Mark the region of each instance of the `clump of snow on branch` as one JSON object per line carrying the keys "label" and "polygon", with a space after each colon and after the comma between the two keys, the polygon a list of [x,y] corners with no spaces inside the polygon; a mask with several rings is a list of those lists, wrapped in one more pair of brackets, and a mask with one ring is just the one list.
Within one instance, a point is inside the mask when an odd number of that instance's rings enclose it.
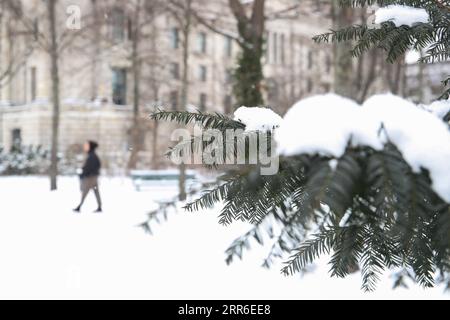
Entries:
{"label": "clump of snow on branch", "polygon": [[430,19],[429,15],[425,9],[417,8],[401,5],[391,5],[378,9],[375,14],[375,23],[378,24],[389,21],[393,22],[398,28],[403,25],[411,27],[417,23],[428,23]]}
{"label": "clump of snow on branch", "polygon": [[342,157],[347,147],[367,146],[380,151],[387,142],[395,144],[407,162],[415,172],[419,172],[423,168],[429,171],[433,188],[445,201],[450,202],[450,131],[445,123],[433,114],[404,99],[390,94],[376,95],[369,99],[361,106],[349,99],[332,94],[328,94],[304,99],[293,106],[287,113],[275,135],[280,155],[291,156],[301,154],[318,154],[335,158]]}
{"label": "clump of snow on branch", "polygon": [[405,159],[414,171],[418,172],[423,168],[428,169],[432,180],[432,188],[445,200],[450,203],[450,132],[447,125],[440,119],[434,115],[419,108],[413,104],[401,98],[390,95],[379,95],[371,98],[363,105],[363,109],[366,109],[368,117],[372,116],[379,126],[384,125],[389,140],[397,146]]}
{"label": "clump of snow on branch", "polygon": [[383,146],[376,134],[366,128],[373,125],[371,120],[365,117],[359,105],[355,102],[349,99],[333,94],[315,96],[302,100],[293,106],[287,113],[281,126],[276,133],[276,139],[278,143],[278,149],[281,154],[288,156],[299,154],[317,154],[339,158],[344,154],[349,143],[356,145],[369,145],[376,149],[382,149]]}
{"label": "clump of snow on branch", "polygon": [[425,110],[426,110],[432,113],[439,118],[444,119],[444,118],[450,111],[450,101],[448,100],[439,100],[432,103],[433,104],[423,106]]}
{"label": "clump of snow on branch", "polygon": [[413,50],[411,50],[407,52],[405,58],[405,62],[408,64],[417,64],[419,61],[421,57],[421,53],[419,51]]}
{"label": "clump of snow on branch", "polygon": [[235,111],[234,115],[234,119],[243,123],[246,127],[245,131],[271,131],[274,129],[279,127],[282,121],[281,117],[269,108],[254,107],[250,108],[246,107],[240,107]]}

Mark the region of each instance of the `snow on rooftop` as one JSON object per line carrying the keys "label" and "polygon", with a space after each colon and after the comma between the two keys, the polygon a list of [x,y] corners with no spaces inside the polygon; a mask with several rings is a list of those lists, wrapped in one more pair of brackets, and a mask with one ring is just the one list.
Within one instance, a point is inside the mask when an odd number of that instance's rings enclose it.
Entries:
{"label": "snow on rooftop", "polygon": [[272,110],[267,108],[255,107],[249,108],[244,106],[237,109],[234,114],[234,119],[241,122],[246,125],[246,131],[270,131],[274,129],[279,127],[282,121],[282,118]]}
{"label": "snow on rooftop", "polygon": [[430,19],[429,15],[425,9],[417,8],[401,5],[391,5],[378,9],[375,14],[375,23],[380,24],[384,22],[391,21],[398,27],[405,25],[411,27],[417,23],[428,23]]}
{"label": "snow on rooftop", "polygon": [[445,201],[450,202],[450,131],[445,123],[433,114],[402,98],[389,94],[377,95],[370,98],[361,106],[349,99],[332,94],[327,94],[313,97],[302,100],[293,106],[286,114],[280,127],[276,132],[276,138],[279,153],[288,156],[299,154],[319,154],[339,158],[344,154],[348,145],[371,147],[379,151],[387,141],[394,143],[401,152],[404,158],[415,172],[419,172],[423,167],[429,171],[433,188]]}

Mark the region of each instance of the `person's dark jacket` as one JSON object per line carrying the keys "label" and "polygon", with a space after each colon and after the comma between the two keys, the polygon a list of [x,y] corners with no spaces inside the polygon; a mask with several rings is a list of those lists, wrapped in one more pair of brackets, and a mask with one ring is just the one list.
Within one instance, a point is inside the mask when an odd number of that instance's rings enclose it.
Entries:
{"label": "person's dark jacket", "polygon": [[101,164],[100,160],[97,155],[94,151],[88,152],[88,156],[84,165],[82,169],[82,173],[80,174],[80,178],[86,178],[95,176],[99,176],[100,172]]}

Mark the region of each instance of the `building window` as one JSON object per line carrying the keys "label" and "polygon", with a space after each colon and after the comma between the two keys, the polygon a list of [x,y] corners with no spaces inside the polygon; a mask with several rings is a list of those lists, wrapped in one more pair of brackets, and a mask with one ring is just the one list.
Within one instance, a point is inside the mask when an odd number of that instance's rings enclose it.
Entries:
{"label": "building window", "polygon": [[177,110],[178,108],[179,101],[178,97],[178,93],[177,91],[173,91],[171,92],[170,93],[170,106],[172,109],[173,110]]}
{"label": "building window", "polygon": [[119,42],[124,40],[125,38],[125,15],[123,10],[119,8],[114,8],[112,11],[111,17],[112,31],[112,39]]}
{"label": "building window", "polygon": [[179,29],[177,28],[172,28],[170,32],[170,36],[171,48],[174,49],[178,49],[179,47]]}
{"label": "building window", "polygon": [[230,95],[226,95],[224,98],[224,108],[225,114],[231,114],[232,112],[232,96]]}
{"label": "building window", "polygon": [[33,34],[34,40],[36,40],[37,42],[39,35],[39,23],[38,18],[35,18],[33,22]]}
{"label": "building window", "polygon": [[307,65],[308,69],[312,69],[314,63],[313,58],[313,52],[309,50],[307,56]]}
{"label": "building window", "polygon": [[225,83],[227,84],[231,84],[233,81],[233,70],[231,69],[227,69],[225,72]]}
{"label": "building window", "polygon": [[281,34],[280,37],[280,56],[281,64],[285,65],[285,38],[284,34]]}
{"label": "building window", "polygon": [[30,71],[31,75],[30,83],[31,101],[35,101],[37,97],[37,68],[35,67],[31,67]]}
{"label": "building window", "polygon": [[225,36],[225,47],[224,49],[226,58],[227,57],[232,57],[233,51],[233,39],[231,37],[227,36],[226,38]]}
{"label": "building window", "polygon": [[17,129],[13,129],[11,135],[12,140],[11,141],[12,148],[20,148],[22,143],[22,140],[21,129],[15,128]]}
{"label": "building window", "polygon": [[179,80],[178,79],[180,78],[180,74],[179,65],[178,63],[171,63],[170,66],[170,73],[173,79]]}
{"label": "building window", "polygon": [[279,96],[279,88],[278,84],[275,79],[271,78],[269,78],[268,80],[267,78],[268,95],[268,99],[271,103],[278,102]]}
{"label": "building window", "polygon": [[132,19],[128,18],[127,19],[127,26],[128,40],[134,40],[135,36],[135,32],[139,32],[136,30],[134,30],[133,23]]}
{"label": "building window", "polygon": [[119,105],[126,105],[127,82],[127,73],[125,69],[113,69],[113,77],[112,81],[113,91],[113,100],[114,104]]}
{"label": "building window", "polygon": [[200,81],[205,82],[207,81],[207,67],[203,65],[202,65],[200,66],[199,67],[199,72],[198,77]]}
{"label": "building window", "polygon": [[313,91],[313,84],[311,79],[308,79],[307,82],[307,92],[310,93]]}
{"label": "building window", "polygon": [[275,33],[273,35],[273,43],[272,41],[273,48],[273,52],[272,59],[274,63],[277,63],[278,61],[278,35],[279,34]]}
{"label": "building window", "polygon": [[326,72],[329,73],[331,72],[331,67],[332,61],[330,55],[326,55]]}
{"label": "building window", "polygon": [[197,43],[198,52],[202,53],[206,53],[207,51],[207,35],[205,32],[202,32],[198,33],[198,45]]}
{"label": "building window", "polygon": [[203,93],[201,93],[199,99],[200,97],[199,105],[199,109],[202,111],[206,111],[207,97],[207,95]]}

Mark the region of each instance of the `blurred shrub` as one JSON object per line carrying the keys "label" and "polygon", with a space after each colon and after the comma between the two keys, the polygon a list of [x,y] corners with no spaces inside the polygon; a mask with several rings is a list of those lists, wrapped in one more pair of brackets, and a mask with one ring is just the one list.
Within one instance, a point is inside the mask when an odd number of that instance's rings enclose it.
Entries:
{"label": "blurred shrub", "polygon": [[24,175],[47,174],[50,162],[50,153],[40,146],[13,146],[9,152],[0,147],[0,175]]}

